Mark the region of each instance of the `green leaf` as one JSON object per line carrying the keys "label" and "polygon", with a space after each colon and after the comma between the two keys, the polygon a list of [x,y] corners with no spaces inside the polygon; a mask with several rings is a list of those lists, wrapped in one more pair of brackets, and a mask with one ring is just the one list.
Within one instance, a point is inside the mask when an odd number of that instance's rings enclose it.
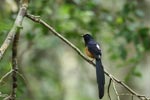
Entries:
{"label": "green leaf", "polygon": [[148,33],[150,29],[147,27],[143,27],[139,29],[138,32],[142,38],[144,38],[148,36]]}
{"label": "green leaf", "polygon": [[145,49],[141,43],[136,45],[136,50],[140,53],[144,52]]}
{"label": "green leaf", "polygon": [[116,18],[116,23],[118,24],[122,24],[124,22],[122,17],[120,16]]}
{"label": "green leaf", "polygon": [[[1,22],[0,20],[0,33],[2,31],[9,30],[12,26],[11,21],[10,20],[4,21],[6,20],[2,20]],[[8,23],[9,23],[9,24],[8,25]]]}
{"label": "green leaf", "polygon": [[35,35],[31,33],[27,33],[26,36],[26,37],[28,40],[32,40],[35,36]]}
{"label": "green leaf", "polygon": [[135,14],[139,17],[144,17],[144,12],[142,10],[138,9],[135,11]]}
{"label": "green leaf", "polygon": [[127,52],[124,46],[122,45],[119,46],[120,54],[121,58],[124,60],[125,60],[127,56]]}
{"label": "green leaf", "polygon": [[58,15],[55,17],[58,17],[60,19],[66,19],[70,18],[70,11],[72,7],[73,6],[69,5],[65,4],[65,5],[60,6],[58,10]]}
{"label": "green leaf", "polygon": [[140,77],[142,76],[141,72],[139,72],[135,71],[134,73],[133,71],[133,75],[139,77]]}
{"label": "green leaf", "polygon": [[150,36],[148,37],[146,37],[143,42],[143,47],[144,45],[145,50],[150,50]]}
{"label": "green leaf", "polygon": [[139,69],[137,68],[139,67],[133,67],[132,75],[139,77],[143,76],[142,75]]}

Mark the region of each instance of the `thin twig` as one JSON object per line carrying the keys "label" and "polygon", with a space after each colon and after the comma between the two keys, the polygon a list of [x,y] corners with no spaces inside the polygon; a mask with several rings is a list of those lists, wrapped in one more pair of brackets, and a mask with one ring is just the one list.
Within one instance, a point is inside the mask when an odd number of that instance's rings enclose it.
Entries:
{"label": "thin twig", "polygon": [[123,96],[128,96],[126,95],[131,96],[132,96],[132,94],[126,93],[121,93],[118,95]]}
{"label": "thin twig", "polygon": [[4,98],[8,96],[8,94],[4,94],[0,92],[0,97]]}
{"label": "thin twig", "polygon": [[133,94],[131,97],[132,100],[134,99],[134,98]]}
{"label": "thin twig", "polygon": [[120,97],[117,90],[114,82],[113,83],[113,88],[117,96],[117,100],[120,100]]}
{"label": "thin twig", "polygon": [[0,80],[0,85],[2,83],[4,79],[8,77],[12,72],[12,70],[11,70],[4,75],[2,77]]}
{"label": "thin twig", "polygon": [[16,73],[22,78],[24,82],[26,82],[25,78],[21,73],[17,71]]}
{"label": "thin twig", "polygon": [[[26,16],[27,17],[35,22],[39,23],[49,29],[49,31],[50,31],[59,38],[72,48],[85,60],[89,63],[93,65],[94,67],[95,65],[95,63],[94,63],[89,59],[85,56],[84,55],[78,48],[64,37],[53,28],[41,19],[40,19],[39,15],[38,17],[27,13]],[[128,86],[124,83],[116,78],[110,74],[109,75],[108,71],[105,70],[105,74],[114,81],[121,85],[122,86],[132,94],[139,98],[140,99],[145,98],[146,100],[150,100],[150,98],[147,97],[143,95],[139,94],[133,90]]]}
{"label": "thin twig", "polygon": [[[131,96],[131,100],[133,100],[134,99],[134,95],[133,94],[125,93],[119,93],[119,96]],[[142,100],[142,99],[141,98],[141,100]],[[147,99],[146,98],[146,100],[147,100]]]}
{"label": "thin twig", "polygon": [[109,79],[108,90],[107,91],[109,99],[111,100],[110,92],[110,88],[112,80],[111,78]]}

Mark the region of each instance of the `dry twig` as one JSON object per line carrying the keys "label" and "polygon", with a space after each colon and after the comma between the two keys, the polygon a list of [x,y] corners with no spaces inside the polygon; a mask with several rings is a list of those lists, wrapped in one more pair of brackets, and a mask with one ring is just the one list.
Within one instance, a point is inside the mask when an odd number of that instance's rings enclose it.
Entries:
{"label": "dry twig", "polygon": [[1,85],[5,78],[6,78],[12,73],[12,69],[4,75],[2,77],[0,80],[0,83]]}
{"label": "dry twig", "polygon": [[113,88],[117,96],[117,100],[120,100],[120,97],[117,90],[114,82],[113,83]]}
{"label": "dry twig", "polygon": [[107,91],[109,99],[110,100],[111,100],[110,92],[110,88],[112,80],[110,77],[109,82]]}

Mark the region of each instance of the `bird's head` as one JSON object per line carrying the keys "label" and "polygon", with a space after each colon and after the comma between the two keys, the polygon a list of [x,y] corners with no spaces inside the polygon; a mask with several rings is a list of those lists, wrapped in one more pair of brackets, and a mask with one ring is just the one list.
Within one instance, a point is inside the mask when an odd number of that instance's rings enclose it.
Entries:
{"label": "bird's head", "polygon": [[86,45],[91,39],[92,41],[93,37],[89,34],[85,34],[83,35],[82,35],[84,39]]}

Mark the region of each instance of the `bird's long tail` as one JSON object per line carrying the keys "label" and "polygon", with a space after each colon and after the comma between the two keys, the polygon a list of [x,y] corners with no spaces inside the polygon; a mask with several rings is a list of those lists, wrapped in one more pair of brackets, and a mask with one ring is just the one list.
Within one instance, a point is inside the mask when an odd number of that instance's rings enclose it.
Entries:
{"label": "bird's long tail", "polygon": [[96,59],[96,73],[98,86],[99,94],[99,98],[101,99],[104,95],[104,89],[105,79],[103,66],[100,58],[98,59]]}

